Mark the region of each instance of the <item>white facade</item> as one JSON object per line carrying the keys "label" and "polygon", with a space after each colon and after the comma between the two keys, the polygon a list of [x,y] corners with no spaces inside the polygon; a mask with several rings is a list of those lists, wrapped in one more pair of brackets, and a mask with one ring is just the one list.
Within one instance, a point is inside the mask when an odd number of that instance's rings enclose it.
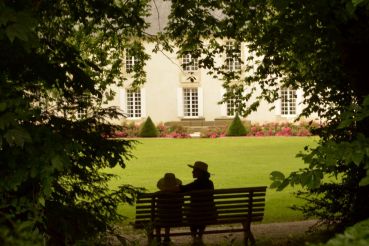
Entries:
{"label": "white facade", "polygon": [[[225,90],[222,86],[222,81],[218,80],[207,74],[207,71],[203,69],[198,69],[191,74],[183,70],[191,70],[196,64],[192,63],[186,68],[182,68],[182,59],[178,59],[175,53],[153,53],[154,44],[146,44],[146,50],[151,57],[147,62],[145,69],[147,73],[147,81],[141,88],[138,95],[133,95],[130,89],[130,82],[126,83],[123,88],[113,88],[117,91],[117,95],[110,105],[119,106],[129,117],[124,120],[144,121],[149,115],[156,124],[163,122],[182,121],[186,119],[201,119],[207,121],[212,121],[222,119],[232,119],[233,115],[227,115],[227,104],[219,105]],[[272,105],[267,103],[261,104],[257,112],[254,112],[245,119],[254,123],[259,123],[289,121],[293,121],[302,110],[302,105],[303,95],[302,91],[287,90],[279,91],[283,97]],[[248,52],[245,45],[241,49],[241,58],[245,63]],[[225,63],[225,57],[219,57],[218,63]],[[124,68],[124,72],[129,79],[130,74]],[[189,79],[192,75],[195,79],[193,82]],[[234,64],[233,69],[237,69],[238,64]],[[268,110],[273,106],[276,106],[272,111]]]}

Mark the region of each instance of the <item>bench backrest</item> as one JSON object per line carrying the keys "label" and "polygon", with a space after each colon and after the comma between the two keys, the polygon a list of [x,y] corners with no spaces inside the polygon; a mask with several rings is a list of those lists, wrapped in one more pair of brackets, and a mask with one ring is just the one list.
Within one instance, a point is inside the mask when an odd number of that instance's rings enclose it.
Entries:
{"label": "bench backrest", "polygon": [[220,224],[239,223],[245,221],[260,221],[263,219],[265,203],[266,187],[262,187],[231,188],[227,189],[217,189],[213,191],[195,191],[183,193],[164,193],[160,192],[152,193],[145,193],[139,194],[136,204],[136,214],[135,227],[142,228],[148,225],[153,224],[161,226],[187,226],[194,223],[207,224]]}

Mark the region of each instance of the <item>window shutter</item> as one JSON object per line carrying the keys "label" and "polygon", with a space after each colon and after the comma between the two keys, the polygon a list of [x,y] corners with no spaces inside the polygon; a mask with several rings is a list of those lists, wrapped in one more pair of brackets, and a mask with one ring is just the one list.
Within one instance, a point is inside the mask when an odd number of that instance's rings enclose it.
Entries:
{"label": "window shutter", "polygon": [[[220,107],[220,114],[222,117],[226,117],[227,115],[227,104],[225,103],[223,103],[219,105]],[[223,87],[222,86],[220,90],[221,98],[222,100],[225,93],[226,93],[226,89]]]}
{"label": "window shutter", "polygon": [[141,94],[141,117],[145,117],[147,116],[146,105],[146,90],[145,88],[141,88],[140,90]]}
{"label": "window shutter", "polygon": [[126,91],[124,88],[120,88],[122,89],[119,89],[119,103],[120,111],[121,109],[124,113],[128,113],[127,112]]}
{"label": "window shutter", "polygon": [[275,108],[274,109],[275,115],[276,115],[280,116],[281,114],[281,100],[280,98],[281,94],[279,90],[279,97],[274,103]]}
{"label": "window shutter", "polygon": [[299,90],[296,90],[296,114],[298,115],[302,112],[303,104],[302,106],[303,98],[303,91],[301,89],[297,89]]}
{"label": "window shutter", "polygon": [[183,88],[177,88],[177,111],[178,117],[182,117],[184,116],[183,107],[184,107],[183,104]]}
{"label": "window shutter", "polygon": [[203,90],[200,86],[198,89],[197,87],[198,93],[198,115],[199,117],[203,117],[204,115],[204,110],[203,103],[204,105],[203,101],[204,103],[203,96]]}

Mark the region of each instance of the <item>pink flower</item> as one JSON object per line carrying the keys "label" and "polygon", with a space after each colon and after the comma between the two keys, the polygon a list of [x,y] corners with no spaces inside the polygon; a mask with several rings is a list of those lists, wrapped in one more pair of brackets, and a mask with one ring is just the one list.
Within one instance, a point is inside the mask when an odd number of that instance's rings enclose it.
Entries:
{"label": "pink flower", "polygon": [[264,133],[261,131],[257,131],[259,132],[256,132],[255,136],[264,136]]}

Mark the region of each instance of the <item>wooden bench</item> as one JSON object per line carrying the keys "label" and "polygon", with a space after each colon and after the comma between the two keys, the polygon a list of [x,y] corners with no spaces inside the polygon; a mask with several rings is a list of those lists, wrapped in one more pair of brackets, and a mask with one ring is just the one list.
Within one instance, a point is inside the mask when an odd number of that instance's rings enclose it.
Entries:
{"label": "wooden bench", "polygon": [[[262,221],[264,213],[266,189],[265,187],[228,188],[230,189],[217,189],[213,191],[195,191],[184,193],[143,193],[138,195],[136,206],[135,228],[146,229],[149,242],[156,236],[155,227],[189,227],[193,222],[188,220],[188,212],[194,210],[194,204],[191,205],[191,197],[196,197],[196,210],[197,211],[196,217],[202,224],[211,225],[228,225],[214,228],[207,227],[204,234],[212,234],[236,232],[243,232],[245,245],[250,241],[251,245],[255,244],[255,239],[251,231],[251,223],[257,221]],[[216,219],[210,219],[200,214],[205,214],[209,203],[209,198],[205,199],[206,206],[201,206],[201,200],[197,201],[199,197],[213,197],[214,202],[216,209]],[[178,236],[191,235],[190,229],[183,231],[171,230],[170,236]],[[180,212],[180,220],[178,220],[178,203]],[[235,227],[235,224],[241,224],[243,227]],[[158,209],[158,202],[160,198],[160,205]],[[160,212],[160,219],[157,217]],[[166,206],[163,207],[163,201]]]}

